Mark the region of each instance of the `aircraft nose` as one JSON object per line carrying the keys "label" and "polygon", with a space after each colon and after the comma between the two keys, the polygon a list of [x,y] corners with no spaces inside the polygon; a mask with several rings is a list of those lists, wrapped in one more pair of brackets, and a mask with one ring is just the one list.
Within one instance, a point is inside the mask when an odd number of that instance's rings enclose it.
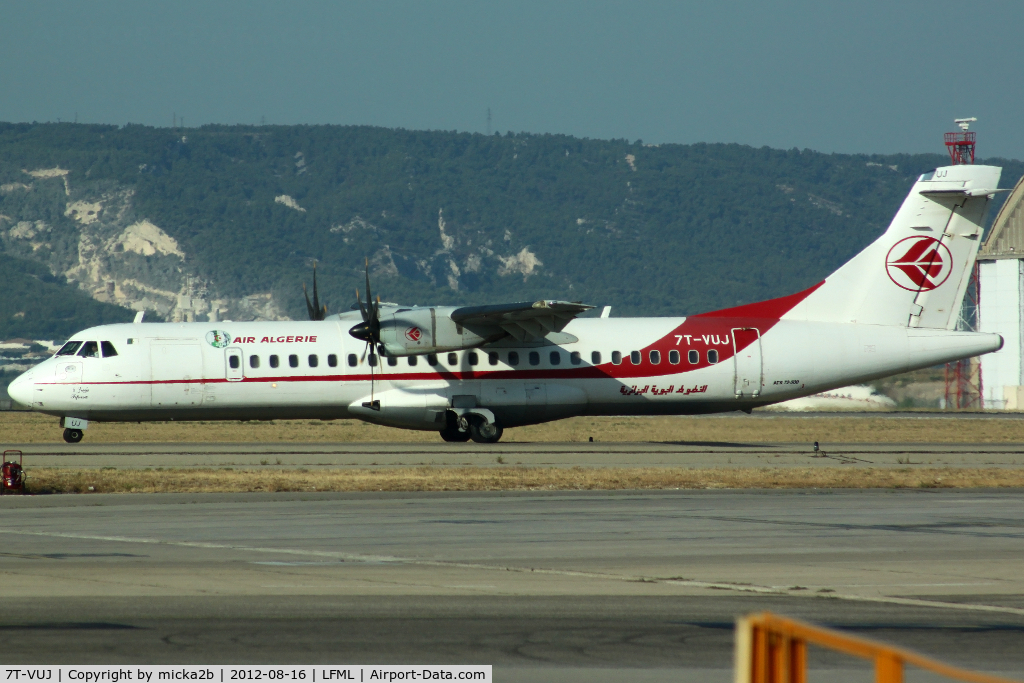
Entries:
{"label": "aircraft nose", "polygon": [[20,375],[12,381],[8,388],[8,393],[12,400],[23,406],[27,407],[31,404],[32,383],[30,375],[31,371]]}

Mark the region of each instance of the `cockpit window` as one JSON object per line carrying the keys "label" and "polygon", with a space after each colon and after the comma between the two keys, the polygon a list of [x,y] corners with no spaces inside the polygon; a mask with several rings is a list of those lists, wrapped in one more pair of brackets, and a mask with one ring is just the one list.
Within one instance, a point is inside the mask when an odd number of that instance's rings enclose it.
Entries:
{"label": "cockpit window", "polygon": [[108,341],[102,341],[101,346],[103,357],[110,357],[118,355],[116,350],[112,343]]}
{"label": "cockpit window", "polygon": [[74,355],[78,349],[82,342],[78,341],[68,341],[58,350],[56,354],[57,356],[68,355]]}
{"label": "cockpit window", "polygon": [[88,341],[83,343],[78,355],[82,357],[99,357],[99,346],[97,342],[93,341]]}

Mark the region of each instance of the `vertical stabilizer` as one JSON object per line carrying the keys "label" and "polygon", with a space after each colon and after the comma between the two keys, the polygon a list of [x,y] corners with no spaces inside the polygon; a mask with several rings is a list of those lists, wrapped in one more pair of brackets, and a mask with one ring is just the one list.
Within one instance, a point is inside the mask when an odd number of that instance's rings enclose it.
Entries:
{"label": "vertical stabilizer", "polygon": [[785,319],[809,320],[949,329],[955,326],[980,243],[985,210],[998,184],[1001,168],[988,166],[959,165],[936,169],[919,177],[885,233],[826,279],[822,285],[785,315]]}

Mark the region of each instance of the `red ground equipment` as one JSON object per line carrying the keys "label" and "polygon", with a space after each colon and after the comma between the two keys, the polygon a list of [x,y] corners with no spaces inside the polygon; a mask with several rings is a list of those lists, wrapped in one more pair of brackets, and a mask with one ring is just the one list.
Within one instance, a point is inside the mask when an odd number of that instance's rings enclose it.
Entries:
{"label": "red ground equipment", "polygon": [[25,474],[22,466],[23,460],[23,453],[19,450],[7,450],[3,452],[3,463],[0,469],[0,495],[9,494],[15,492],[24,493]]}

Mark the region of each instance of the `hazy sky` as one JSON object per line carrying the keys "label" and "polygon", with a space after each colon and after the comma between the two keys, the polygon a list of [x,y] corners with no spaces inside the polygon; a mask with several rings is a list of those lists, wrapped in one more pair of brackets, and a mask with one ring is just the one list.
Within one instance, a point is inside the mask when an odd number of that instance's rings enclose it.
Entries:
{"label": "hazy sky", "polygon": [[484,132],[488,107],[493,113],[493,129],[663,142],[728,142],[846,152],[942,152],[942,135],[959,116],[978,116],[979,155],[1024,158],[1023,1],[982,2],[870,0],[843,2],[789,0],[574,2],[452,2],[435,0],[414,2],[314,0],[302,2],[31,2],[0,0],[0,121],[78,121],[170,126],[174,112],[190,126],[212,123],[333,123]]}

